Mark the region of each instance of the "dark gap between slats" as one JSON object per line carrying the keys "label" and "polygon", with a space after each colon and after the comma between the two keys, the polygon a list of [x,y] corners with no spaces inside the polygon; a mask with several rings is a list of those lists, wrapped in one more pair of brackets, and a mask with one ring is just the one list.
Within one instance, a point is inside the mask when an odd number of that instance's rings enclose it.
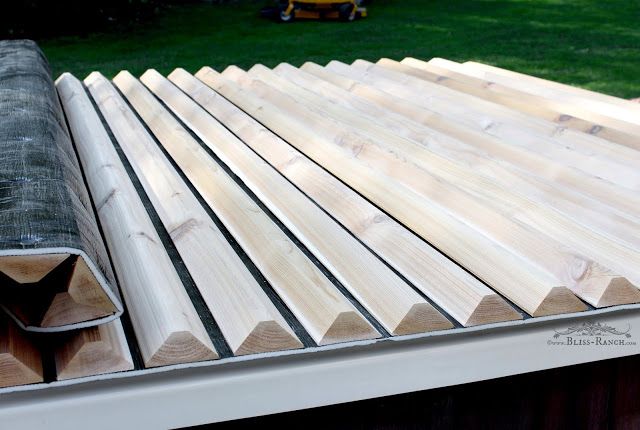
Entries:
{"label": "dark gap between slats", "polygon": [[356,308],[384,337],[390,337],[389,333],[352,295],[340,282],[308,249],[262,202],[226,164],[209,148],[205,145],[199,137],[175,115],[173,111],[162,101],[155,94],[151,93],[155,98],[190,134],[194,139],[221,167],[242,189],[267,215],[305,255],[309,260],[313,262],[316,266]]}
{"label": "dark gap between slats", "polygon": [[[293,330],[305,347],[314,347],[318,345],[315,342],[271,286],[224,225],[198,192],[170,155],[164,148],[155,135],[135,109],[121,92],[118,87],[114,85],[114,87],[120,94],[125,102],[132,111],[138,120],[146,130],[183,181],[218,228],[248,269],[252,275],[265,292],[276,308]],[[190,131],[186,126],[186,130]]]}
{"label": "dark gap between slats", "polygon": [[[123,313],[120,318],[128,345],[131,353],[134,369],[137,370],[144,368],[143,361],[136,339],[122,291],[113,262],[111,255],[111,251],[107,245],[103,229],[92,194],[89,190],[89,199],[95,218],[101,238],[105,244],[105,248],[107,253],[112,272],[115,274],[114,279],[123,308]],[[62,109],[65,123],[65,128],[71,140],[75,155],[79,162],[80,170],[86,189],[90,189],[79,154],[77,150],[75,139],[70,131],[66,110]],[[112,142],[115,140],[101,113],[90,94],[85,90],[86,93],[108,134]]]}
{"label": "dark gap between slats", "polygon": [[212,316],[183,261],[173,243],[160,218],[154,208],[130,163],[116,139],[98,107],[85,86],[85,91],[88,95],[106,130],[118,155],[142,202],[178,274],[180,279],[200,318],[220,358],[226,358],[234,355],[225,340],[219,327]]}
{"label": "dark gap between slats", "polygon": [[[386,211],[375,203],[369,200],[368,198],[332,173],[323,166],[292,145],[285,139],[269,127],[257,119],[252,116],[240,107],[235,104],[221,93],[210,89],[220,96],[224,98],[258,123],[285,142],[311,162],[318,166],[330,175],[382,212],[414,234],[417,238],[433,248],[446,258],[461,268],[470,275],[483,284],[496,294],[498,295],[526,319],[532,318],[529,314],[499,292],[494,289],[448,255],[422,237],[391,214]],[[459,323],[447,313],[434,303],[430,301],[425,294],[410,283],[409,283],[419,294],[427,299],[433,305],[453,322],[458,327],[462,327]],[[379,258],[386,264],[384,260],[374,253]],[[401,274],[400,277],[408,282]],[[391,268],[394,272],[398,273],[395,269]]]}
{"label": "dark gap between slats", "polygon": [[54,351],[56,347],[60,346],[60,339],[62,339],[61,335],[54,333],[42,334],[44,333],[33,332],[35,333],[26,333],[34,342],[34,343],[41,353],[43,372],[43,382],[48,383],[56,381],[57,371],[56,371]]}
{"label": "dark gap between slats", "polygon": [[[243,139],[221,121],[216,118],[216,121],[224,127],[248,148],[252,152],[268,165],[272,167],[276,173],[282,177],[301,193],[311,202],[334,221],[354,239],[364,247],[401,279],[410,286],[423,298],[451,322],[457,328],[463,327],[456,319],[452,317],[443,309],[433,301],[419,289],[412,284],[406,277],[389,264],[385,260],[366,244],[357,237],[329,212],[321,206],[310,196],[291,181],[276,168],[248,145],[245,144]],[[196,104],[198,103],[185,93]],[[215,118],[208,111],[207,114]],[[283,138],[282,140],[288,144]],[[303,154],[305,158],[307,156]]]}

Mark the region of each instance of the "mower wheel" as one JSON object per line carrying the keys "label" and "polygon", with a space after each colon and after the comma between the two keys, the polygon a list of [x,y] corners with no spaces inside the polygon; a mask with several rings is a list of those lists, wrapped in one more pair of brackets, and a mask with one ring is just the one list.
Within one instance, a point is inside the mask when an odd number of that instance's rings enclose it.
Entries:
{"label": "mower wheel", "polygon": [[340,6],[338,10],[340,19],[344,21],[352,21],[355,19],[356,15],[356,10],[355,12],[356,7],[354,4],[350,3],[345,3],[341,5]]}
{"label": "mower wheel", "polygon": [[295,17],[295,10],[291,10],[291,12],[287,15],[285,14],[287,7],[285,6],[285,7],[280,9],[279,11],[278,18],[280,22],[286,23],[294,21]]}

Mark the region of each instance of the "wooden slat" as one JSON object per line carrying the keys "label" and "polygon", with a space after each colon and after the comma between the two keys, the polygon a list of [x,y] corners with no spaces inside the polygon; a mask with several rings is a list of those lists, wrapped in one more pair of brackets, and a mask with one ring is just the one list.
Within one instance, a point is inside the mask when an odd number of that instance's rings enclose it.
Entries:
{"label": "wooden slat", "polygon": [[239,355],[303,347],[301,343],[221,232],[162,153],[160,149],[112,85],[104,77],[94,75],[90,90],[112,131],[137,175],[182,258],[204,300],[212,313],[234,354]]}
{"label": "wooden slat", "polygon": [[[494,112],[484,109],[476,114],[477,121],[466,121],[474,117],[460,120],[447,116],[445,111],[444,118],[435,112],[420,109],[419,113],[408,114],[416,121],[438,129],[449,128],[446,133],[454,136],[461,133],[467,134],[471,132],[487,138],[498,138],[512,145],[556,161],[561,161],[565,165],[579,169],[588,174],[594,174],[613,183],[632,189],[640,187],[640,174],[637,167],[640,162],[640,152],[582,133],[564,131],[547,137],[536,127],[532,127],[531,121],[507,117],[498,112]],[[349,79],[329,72],[329,76],[321,76],[324,80],[313,82],[306,78],[307,84],[315,87],[325,84],[324,79],[333,80],[351,80],[349,84],[342,82],[337,83],[341,88],[366,97],[366,92],[371,99],[386,104],[397,104],[401,111],[411,110],[417,107],[414,103],[410,104],[378,89]],[[420,137],[406,121],[401,124],[396,124],[394,128],[400,133],[409,134]],[[298,69],[282,64],[273,70],[289,77]],[[314,75],[327,71],[314,64],[306,64],[302,67]],[[388,111],[384,118],[391,116]],[[438,122],[445,123],[438,127]]]}
{"label": "wooden slat", "polygon": [[[561,127],[554,123],[530,116],[494,103],[403,74],[382,68],[371,63],[356,61],[357,66],[350,66],[333,60],[324,68],[309,61],[301,66],[302,70],[342,88],[380,104],[387,103],[394,106],[394,111],[398,109],[401,103],[408,103],[413,109],[420,105],[422,115],[416,121],[427,125],[432,121],[431,127],[438,128],[438,120],[451,123],[451,127],[464,128],[509,141],[511,145],[531,149],[531,151],[547,153],[550,159],[557,157],[567,164],[583,162],[589,171],[594,168],[601,170],[603,165],[602,159],[617,166],[635,167],[640,160],[638,152],[596,137]],[[591,165],[587,162],[591,156]],[[416,94],[415,98],[408,95]]]}
{"label": "wooden slat", "polygon": [[430,203],[421,195],[381,172],[374,170],[357,158],[357,151],[344,150],[332,144],[312,130],[311,123],[298,121],[296,113],[287,112],[239,87],[207,67],[196,74],[202,80],[266,126],[394,217],[516,303],[533,316],[584,310],[585,306],[564,286],[544,271],[531,265],[456,218],[439,206]]}
{"label": "wooden slat", "polygon": [[344,341],[379,337],[378,333],[337,290],[322,273],[287,236],[205,151],[197,142],[193,140],[138,81],[129,74],[122,72],[113,80],[155,133],[158,139],[241,246],[319,345]]}
{"label": "wooden slat", "polygon": [[[70,74],[63,74],[56,83],[97,210],[125,298],[145,365],[150,367],[218,358],[217,354],[146,211],[81,83]],[[89,86],[97,75],[90,75],[86,81]]]}
{"label": "wooden slat", "polygon": [[[581,104],[584,108],[597,111],[603,114],[616,117],[629,122],[640,124],[640,106],[628,100],[544,79],[520,73],[497,67],[475,62],[464,62],[464,66],[468,71],[473,71],[474,75],[483,79],[499,82],[504,85],[526,92],[552,98],[557,98],[570,103]],[[434,58],[428,62],[438,65],[443,64],[449,60]]]}
{"label": "wooden slat", "polygon": [[[630,123],[591,113],[578,105],[558,103],[548,99],[510,89],[497,83],[489,83],[464,75],[450,72],[438,73],[438,68],[428,64],[421,65],[421,69],[415,69],[387,59],[382,59],[377,63],[385,67],[412,75],[460,91],[519,110],[528,114],[559,123],[564,126],[599,136],[623,145],[637,145],[636,141],[640,133],[640,126]],[[449,77],[444,75],[454,75]]]}
{"label": "wooden slat", "polygon": [[124,331],[120,319],[105,324],[75,331],[61,340],[54,348],[54,357],[56,369],[56,380],[63,380],[87,376],[125,371],[134,369],[133,362]]}
{"label": "wooden slat", "polygon": [[[379,115],[366,115],[355,113],[353,109],[342,107],[336,100],[328,100],[327,89],[323,87],[322,91],[316,95],[309,91],[310,81],[301,82],[302,87],[293,85],[290,80],[284,80],[262,66],[255,66],[249,73],[281,89],[288,94],[293,94],[300,99],[305,97],[305,92],[310,103],[323,115],[327,115],[343,123],[345,127],[354,127],[375,139],[383,140],[386,145],[401,154],[400,161],[395,162],[399,169],[409,160],[425,168],[425,170],[483,199],[486,205],[494,205],[507,215],[514,213],[515,218],[564,244],[569,245],[590,257],[598,260],[622,274],[626,274],[640,284],[640,273],[634,268],[640,265],[640,254],[634,249],[640,249],[640,242],[635,238],[628,247],[625,240],[612,240],[576,223],[571,215],[561,215],[545,202],[534,202],[525,196],[514,190],[513,185],[508,182],[500,185],[486,176],[476,172],[478,165],[461,163],[458,156],[434,150],[442,141],[450,142],[451,147],[461,146],[462,142],[451,139],[446,135],[442,135],[435,139],[424,140],[413,136],[409,139],[398,138],[400,133],[393,129],[389,130],[387,120]],[[627,233],[637,235],[640,230],[639,225]],[[423,134],[416,130],[418,136],[427,136],[430,130],[425,128]],[[292,69],[289,78],[295,73]],[[475,138],[470,135],[467,140]],[[419,145],[412,144],[412,140]]]}
{"label": "wooden slat", "polygon": [[391,334],[396,335],[451,328],[452,324],[337,223],[328,216],[274,169],[262,160],[227,130],[174,86],[155,71],[148,71],[141,78],[167,105],[171,107],[203,141],[258,197],[280,220],[315,256]]}
{"label": "wooden slat", "polygon": [[[431,152],[424,147],[414,145],[377,125],[376,120],[371,120],[328,102],[322,97],[309,97],[310,101],[304,104],[305,122],[321,126],[328,141],[340,141],[340,146],[356,148],[357,157],[408,185],[465,222],[474,226],[497,242],[552,274],[582,298],[595,306],[640,302],[640,292],[621,273],[640,281],[640,276],[633,267],[640,266],[638,254],[598,236],[543,206],[537,206],[525,198],[497,186],[491,181]],[[290,105],[288,95],[295,94],[295,88],[264,67],[251,69],[264,80],[252,80],[237,68],[227,69],[223,75],[233,77],[247,88],[285,109]],[[414,160],[424,166],[424,171],[407,160]],[[264,88],[265,80],[274,89]],[[350,130],[347,132],[326,132],[332,130]],[[465,193],[462,189],[470,190],[474,195]],[[599,261],[593,261],[590,256],[597,256]],[[612,272],[608,267],[614,267],[618,272]]]}
{"label": "wooden slat", "polygon": [[[486,81],[463,73],[462,66],[456,63],[445,68],[418,60],[407,58],[400,63],[384,60],[379,63],[384,66],[419,78],[424,74],[431,76],[445,76],[449,79],[454,79],[476,88],[486,88],[487,94],[482,93],[484,99],[525,112],[534,109],[549,111],[553,114],[561,115],[565,112],[574,112],[570,108],[573,104],[557,106],[543,98],[511,89],[492,82]],[[558,160],[587,172],[593,172],[598,176],[634,190],[640,190],[640,178],[637,167],[640,159],[640,152],[630,150],[626,151],[624,158],[618,157],[610,159],[608,155],[598,150],[598,158],[593,157],[593,151],[582,151],[578,154],[572,149],[552,147],[548,149],[541,141],[536,141],[533,147],[539,151],[546,150],[549,157]],[[579,148],[586,143],[586,139],[574,139],[575,143],[572,148]],[[603,150],[619,145],[611,143],[603,139],[597,139],[601,142],[609,143]],[[537,115],[546,119],[546,115]],[[583,133],[584,137],[593,137]]]}
{"label": "wooden slat", "polygon": [[[640,203],[640,197],[635,193],[623,189],[608,182],[568,167],[554,160],[529,151],[524,151],[512,145],[494,140],[489,141],[474,139],[473,144],[483,144],[480,148],[495,157],[534,174],[541,176],[562,186],[574,189],[603,201],[619,209],[621,215],[637,213],[636,209]],[[370,63],[358,62],[357,67],[351,67],[332,61],[327,67],[333,71],[353,77],[375,86],[424,107],[428,107],[436,101],[439,112],[457,106],[463,110],[453,115],[459,121],[464,121],[470,106],[476,105],[483,110],[492,110],[496,105],[468,95],[441,87],[446,90],[447,101],[443,103],[439,102],[440,92],[437,98],[432,97],[432,89],[438,85],[382,68]]]}
{"label": "wooden slat", "polygon": [[[395,100],[400,101],[397,95],[405,95],[404,100],[408,98],[414,103],[420,100],[420,105],[428,111],[422,113],[423,121],[428,122],[435,128],[447,126],[454,129],[467,128],[508,141],[511,146],[517,146],[536,154],[543,155],[554,163],[560,160],[566,165],[581,169],[588,174],[597,170],[597,175],[629,188],[638,187],[636,167],[640,160],[640,154],[633,149],[538,118],[473,96],[451,90],[446,87],[412,77],[371,66],[378,74],[367,78],[372,79],[383,78],[383,82],[375,81],[376,87],[368,87],[369,97],[374,97],[391,102]],[[358,80],[359,71],[366,70],[366,63],[358,63],[360,68],[351,68],[339,62],[331,62],[327,67],[333,71]],[[309,64],[302,67],[317,75],[321,69],[316,65]],[[382,88],[388,91],[382,98],[377,94]],[[354,81],[355,87],[346,89],[362,91]]]}
{"label": "wooden slat", "polygon": [[487,139],[486,135],[448,121],[445,125],[446,134],[429,127],[433,121],[429,112],[417,105],[394,97],[373,87],[334,73],[312,63],[306,63],[301,70],[283,63],[274,69],[279,75],[330,100],[336,104],[376,119],[377,123],[396,134],[421,143],[428,143],[429,150],[458,161],[471,170],[491,178],[496,183],[517,191],[537,202],[551,207],[583,225],[617,241],[636,247],[640,247],[640,221],[633,221],[625,214],[592,197],[559,186],[555,183],[496,160],[468,143],[478,139]]}
{"label": "wooden slat", "polygon": [[311,197],[362,241],[387,261],[435,302],[463,325],[468,326],[522,318],[502,298],[394,220],[272,133],[228,101],[216,95],[210,88],[182,69],[175,69],[168,78],[193,98],[205,109],[290,180],[304,192]]}
{"label": "wooden slat", "polygon": [[39,254],[37,255],[5,256],[0,257],[0,271],[18,283],[34,283],[39,281],[54,269],[61,263],[69,257],[69,254]]}
{"label": "wooden slat", "polygon": [[[435,75],[442,76],[473,87],[486,89],[483,95],[500,100],[501,104],[510,105],[519,110],[530,113],[537,112],[537,116],[553,118],[554,115],[570,115],[587,122],[593,123],[592,127],[609,127],[632,134],[638,134],[640,128],[630,112],[623,110],[619,112],[633,121],[617,119],[609,107],[605,113],[585,107],[583,103],[568,102],[552,95],[532,94],[504,84],[498,81],[490,81],[474,74],[460,64],[451,61],[443,62],[426,62],[412,58],[407,58],[402,64],[417,69],[421,72],[415,75],[424,78],[429,78]],[[394,67],[401,63],[386,59],[381,59],[379,64],[388,65]],[[405,70],[405,73],[415,73],[411,70]],[[531,104],[537,104],[534,111]]]}
{"label": "wooden slat", "polygon": [[39,350],[14,323],[4,316],[0,316],[0,387],[4,387],[42,382],[43,378],[42,358]]}

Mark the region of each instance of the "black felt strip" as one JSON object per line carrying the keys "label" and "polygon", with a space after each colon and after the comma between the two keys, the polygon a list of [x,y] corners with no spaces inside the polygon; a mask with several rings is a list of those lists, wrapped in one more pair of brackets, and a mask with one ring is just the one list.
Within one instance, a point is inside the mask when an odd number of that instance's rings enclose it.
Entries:
{"label": "black felt strip", "polygon": [[[332,176],[341,183],[384,214],[409,230],[419,239],[439,252],[443,256],[457,265],[463,270],[489,288],[503,299],[512,307],[523,316],[524,319],[533,318],[510,300],[497,291],[492,288],[482,280],[463,266],[459,264],[453,259],[405,225],[393,215],[387,212],[369,199],[349,184],[345,182],[340,178],[334,175],[323,166],[300,151],[296,147],[292,145],[275,131],[252,116],[227,98],[221,93],[216,92],[216,94],[223,98],[243,112],[263,127],[289,145],[307,159],[316,165],[328,174]],[[462,325],[436,304],[431,301],[424,293],[414,286],[405,278],[365,244],[360,242],[393,270],[397,274],[410,285],[423,297],[454,324],[457,328]],[[225,126],[232,134],[234,132]],[[307,196],[311,200],[315,202],[311,197]],[[331,214],[325,211],[330,216],[333,218]],[[191,95],[185,93],[189,98]],[[267,163],[269,161],[262,159]]]}
{"label": "black felt strip", "polygon": [[[317,345],[313,339],[304,328],[251,260],[224,225],[211,209],[186,176],[165,149],[135,110],[121,93],[122,97],[129,106],[143,126],[154,140],[160,149],[186,184],[230,244],[237,254],[242,260],[256,280],[301,341],[305,347],[312,347]],[[233,175],[221,161],[214,156],[214,158],[221,166],[264,211],[273,219],[273,215],[262,204],[253,193],[250,192],[238,178]],[[166,107],[162,101],[156,98],[161,105],[181,124],[183,128],[189,132],[200,145],[203,143]],[[280,224],[278,224],[280,228],[285,228]],[[290,238],[291,233],[287,233]]]}
{"label": "black felt strip", "polygon": [[[217,156],[193,131],[176,116],[166,104],[152,93],[156,99],[191,135],[199,144],[234,180],[256,203],[270,218],[300,249],[336,287],[363,315],[384,337],[390,337],[389,333],[353,296],[341,283],[315,256],[260,200],[244,183],[240,178],[236,176],[230,168],[223,162]],[[318,205],[311,199],[312,203]]]}
{"label": "black felt strip", "polygon": [[121,161],[157,232],[171,260],[190,299],[218,353],[221,358],[232,357],[233,353],[225,340],[219,327],[205,303],[171,238],[146,193],[135,172],[105,119],[90,93],[85,86],[84,88],[108,134],[113,145]]}

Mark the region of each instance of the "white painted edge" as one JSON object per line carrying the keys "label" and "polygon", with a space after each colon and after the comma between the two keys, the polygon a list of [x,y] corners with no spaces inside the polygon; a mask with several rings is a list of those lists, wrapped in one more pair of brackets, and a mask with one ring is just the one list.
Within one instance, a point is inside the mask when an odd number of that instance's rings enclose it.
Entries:
{"label": "white painted edge", "polygon": [[[616,307],[614,312],[590,312],[568,318],[535,318],[536,323],[520,323],[517,328],[505,326],[476,330],[466,329],[448,330],[454,336],[405,336],[401,338],[351,343],[336,346],[306,349],[309,353],[271,353],[163,368],[120,373],[52,383],[39,390],[21,388],[0,395],[0,422],[10,429],[61,429],[86,428],[86,422],[92,422],[92,429],[113,429],[113,413],[130,428],[143,429],[173,428],[275,413],[466,383],[553,368],[631,355],[640,354],[640,312]],[[602,322],[622,330],[630,327],[634,345],[608,346],[571,346],[548,345],[556,330],[566,329],[571,322]]]}

